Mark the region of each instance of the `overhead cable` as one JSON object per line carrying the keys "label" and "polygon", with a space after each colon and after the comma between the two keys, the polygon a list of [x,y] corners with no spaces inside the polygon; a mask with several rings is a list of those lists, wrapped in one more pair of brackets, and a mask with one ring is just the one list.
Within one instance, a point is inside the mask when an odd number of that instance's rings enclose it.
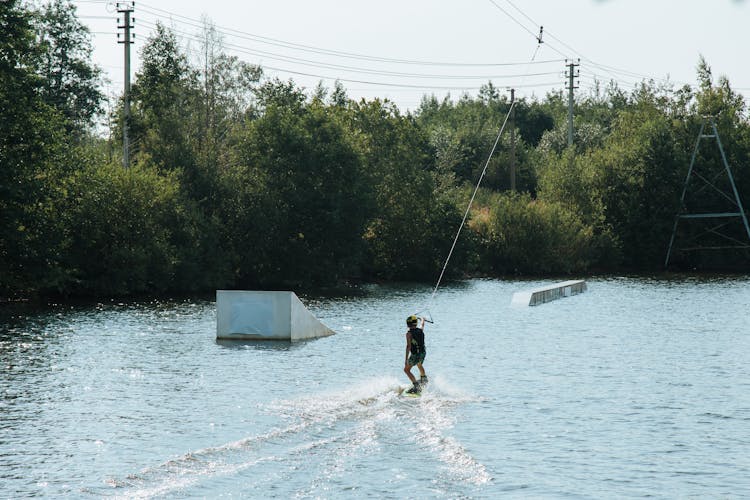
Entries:
{"label": "overhead cable", "polygon": [[[410,60],[375,56],[322,48],[268,37],[226,27],[216,26],[218,32],[228,36],[246,39],[262,43],[303,51],[346,58],[365,60],[373,62],[383,62],[400,64],[434,66],[479,67],[522,66],[526,62],[484,63]],[[170,18],[176,18],[185,20],[179,22],[201,28],[204,25],[202,21],[178,14],[143,3],[139,3],[139,8],[161,18],[166,15]],[[554,62],[559,62],[559,60],[551,60],[547,61],[538,61],[539,64]]]}

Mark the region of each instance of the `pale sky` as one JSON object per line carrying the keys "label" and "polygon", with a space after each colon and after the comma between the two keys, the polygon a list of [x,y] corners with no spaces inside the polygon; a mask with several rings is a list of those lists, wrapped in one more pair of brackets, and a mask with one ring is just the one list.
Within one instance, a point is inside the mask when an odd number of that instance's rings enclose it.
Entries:
{"label": "pale sky", "polygon": [[[580,59],[579,93],[591,89],[596,79],[605,83],[614,79],[627,91],[643,79],[670,80],[678,85],[696,83],[696,65],[702,53],[716,76],[726,75],[733,87],[750,97],[750,66],[747,51],[750,46],[750,2],[739,0],[380,0],[371,3],[358,0],[212,0],[136,0],[134,10],[136,39],[132,52],[132,79],[140,65],[140,50],[158,20],[171,27],[194,49],[204,14],[224,36],[225,51],[247,62],[263,66],[267,77],[291,78],[300,86],[312,90],[321,79],[330,88],[338,77],[351,98],[388,98],[404,110],[417,108],[423,93],[457,98],[466,92],[475,96],[478,88],[489,81],[501,89],[515,87],[517,96],[543,96],[550,90],[562,90],[567,86],[565,59]],[[74,0],[80,18],[94,32],[95,62],[103,68],[112,82],[108,94],[123,92],[123,46],[117,43],[117,15],[114,1],[100,0]],[[544,26],[541,45],[537,42],[540,26]]]}

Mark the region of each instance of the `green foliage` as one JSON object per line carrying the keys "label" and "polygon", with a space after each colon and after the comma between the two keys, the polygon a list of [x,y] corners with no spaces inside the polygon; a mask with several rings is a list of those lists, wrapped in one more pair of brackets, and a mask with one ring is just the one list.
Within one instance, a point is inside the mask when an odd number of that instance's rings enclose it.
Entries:
{"label": "green foliage", "polygon": [[[450,131],[451,141],[457,144],[454,172],[459,181],[467,181],[473,184],[477,181],[486,161],[509,108],[510,104],[505,97],[501,99],[494,87],[486,86],[482,95],[476,100],[466,96],[454,104],[446,99],[439,104],[436,99],[423,101],[418,113],[418,124],[428,131],[442,128]],[[490,178],[500,179],[501,162],[495,156],[491,161],[488,170]]]}
{"label": "green foliage", "polygon": [[102,70],[90,62],[93,50],[90,34],[87,27],[80,22],[76,15],[76,6],[69,0],[53,0],[43,6],[41,11],[35,16],[35,27],[41,54],[37,71],[42,78],[40,91],[45,102],[57,109],[68,122],[71,135],[78,135],[92,126],[95,116],[101,112],[101,103],[103,96],[100,87],[102,80]]}
{"label": "green foliage", "polygon": [[117,295],[160,292],[171,289],[179,254],[172,241],[174,222],[180,219],[179,184],[174,176],[163,177],[154,167],[139,165],[127,170],[118,165],[86,166],[76,171],[68,180],[66,188],[68,194],[64,208],[69,229],[67,269],[71,272],[71,281],[66,288],[67,293],[79,295]]}
{"label": "green foliage", "polygon": [[39,96],[38,91],[42,83],[33,70],[39,54],[32,31],[32,14],[22,9],[17,1],[0,2],[0,26],[4,30],[0,41],[0,177],[0,296],[32,293],[39,289],[56,284],[64,273],[59,264],[59,252],[62,236],[56,204],[61,192],[57,180],[68,167],[72,153],[68,145],[63,121],[57,111],[46,104]]}
{"label": "green foliage", "polygon": [[143,66],[136,74],[136,82],[132,88],[132,115],[129,128],[136,159],[141,156],[144,161],[155,164],[159,168],[166,171],[182,169],[188,177],[190,187],[199,178],[195,173],[195,160],[192,145],[197,141],[193,111],[199,95],[196,73],[190,68],[186,57],[181,51],[175,33],[157,22],[156,31],[147,41],[142,50]]}
{"label": "green foliage", "polygon": [[[478,180],[492,150],[493,145],[508,113],[510,102],[505,95],[501,97],[496,88],[491,85],[484,85],[477,99],[465,96],[454,104],[447,99],[440,102],[434,97],[423,99],[416,122],[430,134],[440,167],[444,169],[449,165],[459,182],[464,181],[475,184]],[[534,192],[536,188],[536,172],[533,164],[534,148],[547,130],[552,129],[554,125],[551,114],[536,103],[530,103],[523,99],[517,101],[515,107],[516,147],[515,151],[516,165],[516,185],[518,190]],[[509,122],[493,156],[489,159],[483,185],[498,190],[510,189],[510,128],[513,124]]]}
{"label": "green foliage", "polygon": [[687,145],[678,142],[669,120],[655,113],[637,112],[622,114],[604,149],[592,157],[593,166],[603,173],[600,186],[606,219],[621,240],[625,266],[633,268],[657,269],[662,265],[674,217],[678,209],[679,186],[689,160]]}
{"label": "green foliage", "polygon": [[490,206],[476,211],[471,228],[479,235],[482,255],[481,266],[485,271],[495,275],[518,274],[572,273],[584,271],[590,266],[593,253],[593,228],[585,224],[577,214],[562,204],[534,200],[528,195],[510,193],[495,196]]}
{"label": "green foliage", "polygon": [[[0,4],[0,114],[0,297],[41,294],[102,296],[234,288],[298,287],[366,279],[434,281],[439,275],[486,160],[510,107],[510,99],[489,82],[475,98],[424,98],[416,114],[403,114],[389,101],[352,101],[339,81],[330,93],[321,84],[310,94],[291,81],[261,80],[262,70],[224,54],[220,34],[205,21],[198,64],[189,57],[174,32],[160,24],[144,46],[132,93],[131,141],[134,168],[127,170],[111,163],[113,143],[90,139],[89,129],[102,99],[96,88],[99,71],[88,63],[89,39],[68,0],[55,0],[37,12],[11,0]],[[699,61],[697,89],[644,82],[629,94],[611,84],[576,99],[574,147],[567,146],[567,97],[558,91],[540,100],[518,100],[515,109],[515,153],[518,193],[509,192],[510,128],[502,135],[448,267],[448,275],[564,274],[621,269],[654,270],[662,265],[691,154],[704,113],[714,114],[741,199],[750,205],[750,129],[745,102],[722,76],[715,81],[706,61]],[[721,266],[747,270],[748,252],[679,255],[675,262],[686,267]],[[723,198],[689,189],[688,209],[716,210]],[[695,160],[701,167],[722,164],[716,147],[702,147]],[[677,237],[693,236],[682,227]],[[741,242],[742,230],[732,233]]]}
{"label": "green foliage", "polygon": [[16,291],[25,293],[56,286],[65,270],[60,268],[59,253],[63,233],[57,208],[62,189],[58,181],[68,163],[71,154],[64,142],[64,131],[63,122],[55,112],[40,103],[36,103],[39,107],[31,112],[13,116],[13,122],[6,121],[0,135],[3,139],[0,145],[0,162],[3,174],[0,183],[0,241],[0,294]]}
{"label": "green foliage", "polygon": [[642,109],[634,111],[622,112],[614,123],[612,132],[601,147],[579,156],[568,150],[562,156],[551,155],[540,179],[540,197],[573,207],[596,232],[600,256],[598,260],[611,266],[621,264],[633,268],[657,269],[662,262],[675,214],[680,190],[680,178],[686,170],[686,145],[679,142],[670,121],[654,109]]}
{"label": "green foliage", "polygon": [[[356,130],[361,141],[360,150],[364,151],[365,168],[374,203],[366,232],[364,236],[367,246],[366,274],[379,278],[403,280],[429,280],[437,276],[450,247],[450,242],[460,222],[460,216],[445,192],[440,192],[436,189],[443,185],[445,172],[432,167],[430,143],[413,119],[402,116],[394,106],[378,101],[353,105],[351,114],[352,128]],[[462,268],[461,262],[464,258],[460,250],[455,259],[457,266],[453,271]]]}
{"label": "green foliage", "polygon": [[306,97],[302,89],[297,88],[293,81],[282,82],[278,78],[264,83],[255,90],[255,95],[257,100],[258,108],[262,110],[272,107],[296,110],[301,109],[304,105]]}
{"label": "green foliage", "polygon": [[[573,146],[576,152],[581,153],[601,147],[606,134],[605,130],[597,123],[587,123],[579,120],[574,124],[573,131]],[[566,122],[553,129],[545,131],[540,141],[539,150],[544,154],[562,154],[568,146],[568,126]]]}
{"label": "green foliage", "polygon": [[[750,156],[747,149],[748,123],[743,117],[745,102],[732,91],[724,78],[717,87],[713,85],[710,69],[702,60],[699,66],[700,91],[696,93],[686,87],[677,90],[644,82],[627,98],[609,96],[604,100],[615,114],[608,120],[599,119],[597,123],[609,121],[609,129],[590,146],[579,140],[574,151],[549,146],[549,135],[542,140],[546,160],[540,172],[540,199],[570,203],[595,230],[597,254],[596,267],[610,268],[622,265],[632,269],[649,270],[661,268],[679,204],[680,195],[704,113],[716,114],[724,147],[736,178],[743,179]],[[727,200],[702,184],[690,199],[691,212],[725,212]],[[696,163],[701,169],[714,168],[713,172],[721,172],[721,159],[715,142],[703,139]],[[725,175],[709,175],[713,184],[727,192],[731,192]],[[739,193],[750,193],[750,185],[737,182]],[[724,259],[724,265],[734,266],[731,262],[741,257],[736,255]],[[677,235],[688,239],[688,234]],[[694,265],[702,258],[696,257]]]}
{"label": "green foliage", "polygon": [[259,212],[253,215],[263,221],[254,227],[255,239],[259,241],[250,257],[255,271],[247,273],[256,280],[278,284],[329,283],[353,273],[361,250],[361,236],[364,228],[367,197],[360,159],[346,130],[320,103],[305,105],[296,98],[298,91],[293,88],[275,86],[262,89],[265,110],[262,116],[249,124],[242,138],[240,159],[247,169],[245,174],[263,186],[264,195],[258,199]]}

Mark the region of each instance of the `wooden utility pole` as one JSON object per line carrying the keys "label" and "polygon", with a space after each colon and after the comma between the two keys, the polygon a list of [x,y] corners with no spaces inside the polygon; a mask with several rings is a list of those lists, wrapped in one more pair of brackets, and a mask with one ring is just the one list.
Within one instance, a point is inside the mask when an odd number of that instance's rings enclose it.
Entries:
{"label": "wooden utility pole", "polygon": [[510,150],[510,185],[511,191],[516,191],[516,174],[515,151],[515,89],[510,89],[511,94],[510,107],[511,105],[510,114],[510,143],[511,141]]}
{"label": "wooden utility pole", "polygon": [[[124,29],[123,40],[118,40],[119,44],[124,44],[124,81],[123,102],[124,100],[122,129],[123,131],[123,165],[125,169],[129,168],[130,158],[129,136],[128,131],[130,119],[130,46],[133,42],[131,39],[132,22],[131,15],[134,9],[134,2],[117,2],[117,12],[123,15],[122,24],[119,24],[120,20],[118,17],[118,29]],[[118,32],[118,39],[120,35]]]}
{"label": "wooden utility pole", "polygon": [[568,146],[573,146],[573,116],[574,96],[573,91],[579,87],[574,85],[574,78],[578,78],[579,74],[575,69],[581,64],[572,62],[567,64],[568,68],[568,87],[567,85],[568,93]]}

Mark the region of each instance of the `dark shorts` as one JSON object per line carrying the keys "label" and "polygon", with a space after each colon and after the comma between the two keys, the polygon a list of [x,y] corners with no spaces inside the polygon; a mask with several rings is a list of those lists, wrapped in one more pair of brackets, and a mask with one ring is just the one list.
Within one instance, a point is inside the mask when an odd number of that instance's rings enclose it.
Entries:
{"label": "dark shorts", "polygon": [[426,352],[421,352],[423,353],[414,354],[414,353],[410,354],[409,358],[408,359],[408,365],[410,366],[414,366],[418,364],[423,362],[426,356]]}

